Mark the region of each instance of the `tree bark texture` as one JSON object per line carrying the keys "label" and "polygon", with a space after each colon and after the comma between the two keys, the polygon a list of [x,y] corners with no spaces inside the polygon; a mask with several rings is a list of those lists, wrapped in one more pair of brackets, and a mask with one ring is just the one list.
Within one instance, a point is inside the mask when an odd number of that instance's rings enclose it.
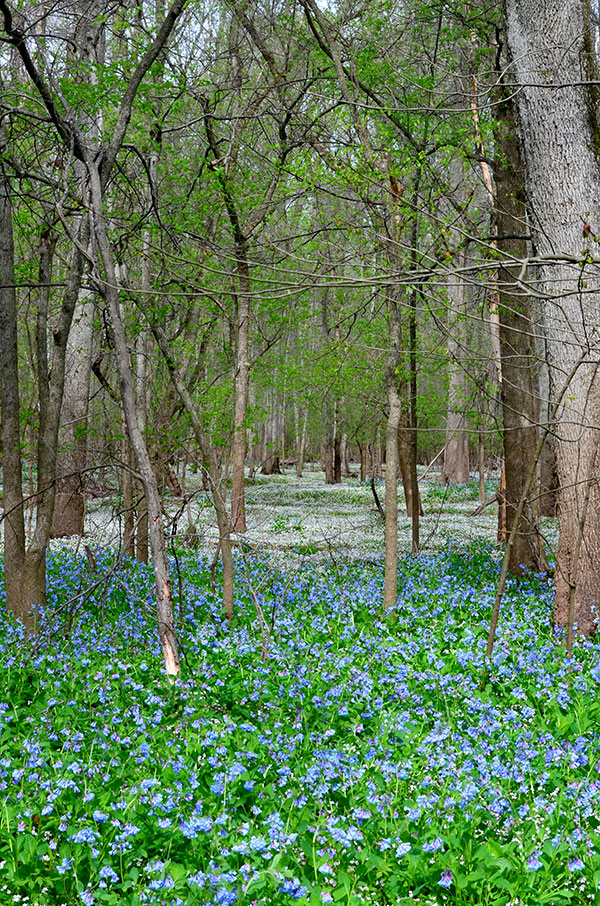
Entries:
{"label": "tree bark texture", "polygon": [[51,536],[56,537],[83,535],[84,529],[85,503],[84,487],[87,458],[87,426],[94,312],[94,304],[89,292],[83,290],[80,294],[68,339],[64,393],[62,406],[57,465],[57,484]]}
{"label": "tree bark texture", "polygon": [[[505,0],[506,32],[511,66],[507,76],[517,101],[518,127],[526,170],[526,188],[537,255],[548,258],[539,266],[540,288],[545,297],[552,402],[556,408],[557,428],[556,449],[559,484],[559,539],[555,586],[554,622],[565,627],[569,621],[569,599],[573,589],[574,615],[580,631],[588,635],[596,630],[600,599],[600,477],[595,459],[600,421],[600,383],[597,372],[599,356],[600,286],[598,268],[585,262],[585,248],[593,245],[592,237],[600,235],[600,131],[597,118],[598,102],[597,71],[588,0]],[[588,514],[583,526],[581,514]]]}
{"label": "tree bark texture", "polygon": [[[520,156],[515,133],[514,113],[511,100],[499,99],[494,108],[497,130],[498,154],[494,167],[496,192],[494,216],[498,250],[507,262],[499,268],[497,280],[499,325],[502,371],[501,394],[503,418],[503,439],[505,484],[499,513],[506,507],[503,529],[505,536],[510,535],[530,465],[535,459],[539,433],[539,418],[535,372],[535,345],[531,309],[531,295],[518,284],[522,268],[519,260],[527,256],[525,235],[528,229],[523,194],[523,176]],[[522,518],[510,551],[509,570],[514,576],[529,572],[538,573],[548,569],[540,527],[540,499],[535,482],[524,505]]]}
{"label": "tree bark texture", "polygon": [[[25,543],[20,426],[20,399],[18,377],[17,312],[16,294],[14,283],[14,246],[9,181],[0,164],[0,394],[2,425],[3,524],[4,532],[4,558],[7,608],[29,628],[34,625],[34,616],[22,586],[22,566],[25,555]],[[0,150],[4,150],[5,137],[3,128],[0,134]]]}

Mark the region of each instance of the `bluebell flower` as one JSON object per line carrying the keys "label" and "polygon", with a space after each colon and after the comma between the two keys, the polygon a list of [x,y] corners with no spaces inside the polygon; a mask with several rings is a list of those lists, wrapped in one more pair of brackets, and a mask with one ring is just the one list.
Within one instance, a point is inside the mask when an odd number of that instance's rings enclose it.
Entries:
{"label": "bluebell flower", "polygon": [[174,887],[175,881],[169,876],[167,876],[162,878],[150,880],[148,886],[150,890],[169,889]]}
{"label": "bluebell flower", "polygon": [[226,906],[236,903],[237,899],[237,893],[224,887],[219,887],[215,893],[214,903],[216,904]]}
{"label": "bluebell flower", "polygon": [[434,852],[443,848],[444,842],[439,836],[433,840],[427,842],[423,844],[422,848],[424,852]]}
{"label": "bluebell flower", "polygon": [[543,862],[539,858],[537,851],[534,851],[527,861],[526,865],[527,869],[532,871],[536,871],[543,867]]}
{"label": "bluebell flower", "polygon": [[69,837],[69,841],[76,843],[95,843],[99,838],[99,833],[92,828],[84,827]]}
{"label": "bluebell flower", "polygon": [[114,871],[111,866],[106,865],[100,870],[99,875],[101,879],[99,886],[101,888],[107,888],[107,880],[114,883],[119,881],[119,877]]}
{"label": "bluebell flower", "polygon": [[183,835],[189,839],[193,839],[197,837],[199,833],[207,833],[212,830],[213,822],[209,817],[204,817],[192,815],[189,821],[184,821],[180,823],[180,829]]}
{"label": "bluebell flower", "polygon": [[452,885],[453,881],[453,877],[451,872],[447,869],[442,872],[442,874],[438,884],[443,887],[448,888]]}
{"label": "bluebell flower", "polygon": [[308,893],[308,888],[304,887],[297,878],[293,878],[292,880],[286,879],[279,888],[279,892],[291,895],[295,899],[300,899]]}

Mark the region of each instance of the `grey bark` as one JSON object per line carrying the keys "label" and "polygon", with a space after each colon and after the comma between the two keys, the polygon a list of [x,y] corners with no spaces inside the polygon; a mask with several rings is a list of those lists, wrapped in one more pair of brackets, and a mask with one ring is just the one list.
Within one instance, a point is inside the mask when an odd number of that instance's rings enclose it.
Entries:
{"label": "grey bark", "polygon": [[[506,33],[511,67],[507,78],[515,85],[518,126],[526,170],[526,186],[536,250],[541,259],[539,290],[545,298],[552,400],[557,406],[556,454],[559,483],[559,539],[555,587],[554,619],[558,626],[568,626],[570,600],[579,630],[588,635],[596,630],[600,599],[600,476],[596,458],[600,420],[600,383],[597,372],[599,358],[600,282],[597,265],[588,264],[585,249],[593,245],[592,237],[600,235],[600,131],[598,123],[598,82],[589,4],[583,0],[505,0]],[[585,512],[587,517],[583,526],[580,517]]]}
{"label": "grey bark", "polygon": [[[527,256],[526,239],[518,238],[526,233],[527,223],[523,192],[522,167],[516,138],[512,102],[500,96],[494,108],[497,130],[498,153],[494,168],[496,192],[494,216],[498,249],[508,261],[514,260],[515,264],[505,263],[498,271],[498,298],[499,332],[502,367],[501,397],[503,414],[504,488],[499,513],[503,518],[502,532],[510,536],[530,465],[536,455],[539,417],[535,376],[535,348],[530,295],[518,286],[522,269],[519,260]],[[529,572],[538,573],[548,569],[540,528],[540,504],[538,490],[535,482],[526,499],[522,516],[510,551],[509,570],[514,576]]]}

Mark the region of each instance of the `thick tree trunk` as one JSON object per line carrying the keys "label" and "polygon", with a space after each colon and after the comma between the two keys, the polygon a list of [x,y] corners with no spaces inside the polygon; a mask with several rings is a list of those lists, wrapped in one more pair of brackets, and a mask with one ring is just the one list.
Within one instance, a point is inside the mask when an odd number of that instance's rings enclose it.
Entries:
{"label": "thick tree trunk", "polygon": [[[87,466],[89,389],[91,370],[94,311],[94,301],[88,289],[81,289],[68,338],[66,367],[56,467],[57,482],[51,533],[53,537],[83,536],[84,531],[85,503],[85,471]],[[97,85],[99,70],[105,59],[105,45],[103,9],[102,0],[79,0],[75,3],[76,21],[73,41],[67,52],[72,55],[68,61],[78,81],[87,88]],[[99,150],[103,119],[102,110],[92,113],[83,108],[79,115],[81,125],[85,130],[88,144],[96,154]],[[85,166],[77,159],[74,169],[81,197],[85,199]]]}
{"label": "thick tree trunk", "polygon": [[76,309],[68,339],[65,384],[61,414],[61,427],[59,433],[59,455],[57,459],[57,483],[51,537],[83,536],[84,531],[85,501],[84,485],[87,462],[87,427],[94,313],[94,303],[88,291],[82,290]]}
{"label": "thick tree trunk", "polygon": [[586,263],[585,246],[594,249],[593,237],[600,235],[600,130],[598,122],[598,80],[589,2],[581,0],[505,0],[506,30],[511,67],[507,75],[516,99],[519,132],[526,166],[526,185],[536,251],[543,259],[539,269],[541,287],[546,295],[551,392],[557,420],[556,454],[559,483],[559,532],[554,617],[558,626],[567,626],[573,616],[580,631],[587,635],[596,630],[600,603],[600,466],[596,459],[600,420],[600,382],[598,374],[598,325],[600,321],[600,283],[597,266]]}
{"label": "thick tree trunk", "polygon": [[334,441],[334,483],[339,484],[342,480],[342,466],[341,443],[342,439],[336,424],[336,431]]}
{"label": "thick tree trunk", "polygon": [[[20,418],[17,356],[17,319],[14,283],[14,255],[9,182],[0,166],[0,338],[0,367],[2,411],[5,536],[4,556],[7,609],[23,622],[28,632],[35,632],[38,611],[46,604],[45,556],[51,530],[55,493],[56,460],[59,424],[65,374],[66,347],[73,314],[80,289],[83,270],[83,257],[78,250],[88,242],[87,218],[83,221],[71,256],[68,280],[53,338],[53,353],[50,367],[47,339],[48,304],[52,257],[55,243],[50,228],[43,230],[40,247],[40,284],[36,333],[39,406],[39,423],[37,457],[36,520],[32,539],[25,550],[19,422]],[[0,128],[0,150],[5,146],[5,134]]]}
{"label": "thick tree trunk", "polygon": [[[8,609],[30,630],[34,627],[35,613],[30,606],[31,602],[24,592],[22,574],[25,555],[25,543],[20,426],[20,406],[17,334],[17,307],[14,280],[14,249],[10,185],[0,164],[0,394],[2,422],[2,456],[4,552],[6,603]],[[0,133],[0,151],[4,151],[5,145],[4,129]],[[40,597],[37,592],[33,600],[37,601]]]}
{"label": "thick tree trunk", "polygon": [[[503,418],[504,473],[505,481],[499,514],[502,518],[504,537],[510,536],[531,463],[535,460],[539,436],[537,394],[534,374],[535,364],[535,348],[530,295],[518,285],[522,270],[519,260],[527,256],[526,240],[521,238],[527,231],[526,209],[522,198],[523,178],[521,162],[516,137],[512,102],[499,99],[494,108],[499,153],[494,168],[496,192],[494,215],[498,249],[509,262],[514,259],[517,263],[503,265],[498,272],[498,307],[502,371],[501,394]],[[530,491],[510,552],[509,569],[514,576],[529,572],[540,573],[548,568],[540,529],[540,509],[538,489],[535,485]]]}

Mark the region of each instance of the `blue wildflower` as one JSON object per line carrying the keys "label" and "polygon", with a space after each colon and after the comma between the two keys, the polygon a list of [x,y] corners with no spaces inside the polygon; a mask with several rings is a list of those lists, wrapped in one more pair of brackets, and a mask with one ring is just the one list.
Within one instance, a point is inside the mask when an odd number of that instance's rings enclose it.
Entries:
{"label": "blue wildflower", "polygon": [[453,882],[453,878],[452,873],[448,870],[444,870],[438,883],[441,887],[449,888]]}

